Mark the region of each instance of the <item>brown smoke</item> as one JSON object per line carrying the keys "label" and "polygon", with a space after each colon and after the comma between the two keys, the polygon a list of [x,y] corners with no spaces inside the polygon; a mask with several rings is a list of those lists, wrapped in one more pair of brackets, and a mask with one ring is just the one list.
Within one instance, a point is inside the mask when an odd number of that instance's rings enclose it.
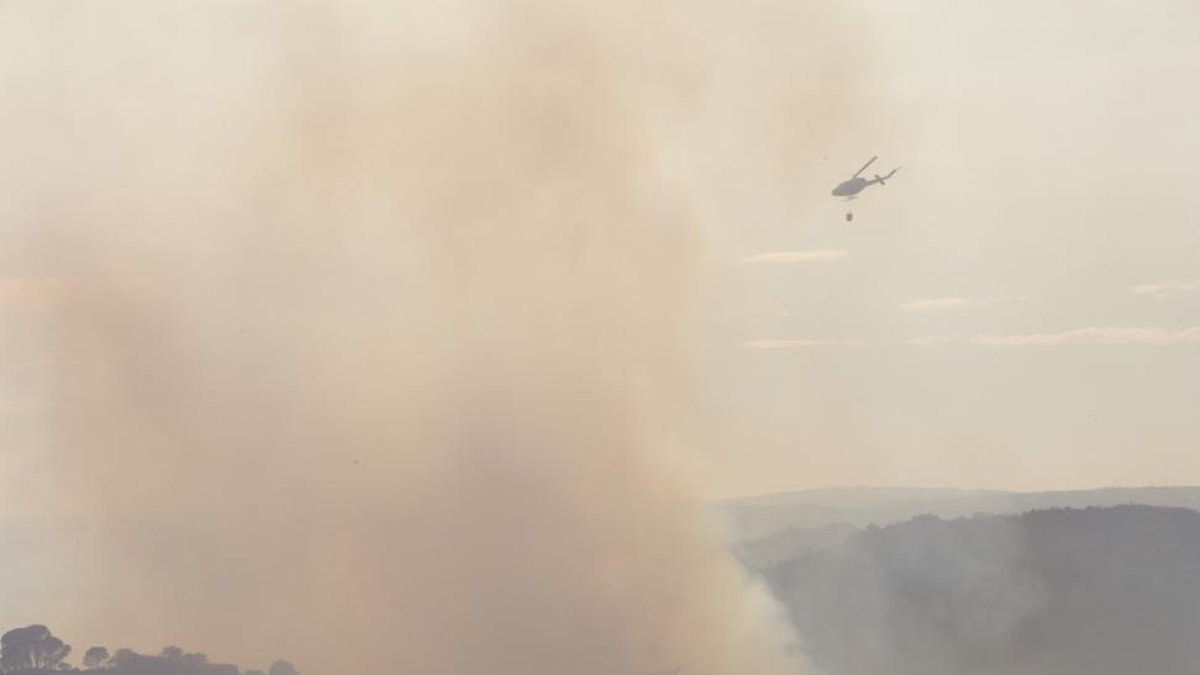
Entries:
{"label": "brown smoke", "polygon": [[652,2],[39,2],[5,3],[3,112],[5,216],[23,253],[3,256],[19,273],[72,279],[46,330],[54,411],[36,463],[5,499],[98,524],[67,617],[43,617],[60,633],[151,647],[174,642],[253,665],[281,655],[309,672],[635,675],[677,667],[686,674],[791,673],[800,667],[770,607],[708,536],[690,493],[689,470],[709,428],[702,391],[708,224],[790,213],[801,206],[787,188],[852,110],[855,59],[828,42],[844,25],[826,3]]}

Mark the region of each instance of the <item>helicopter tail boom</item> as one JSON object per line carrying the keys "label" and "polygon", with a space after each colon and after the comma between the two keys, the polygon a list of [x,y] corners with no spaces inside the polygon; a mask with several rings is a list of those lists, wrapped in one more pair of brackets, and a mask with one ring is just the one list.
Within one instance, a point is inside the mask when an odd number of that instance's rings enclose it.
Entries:
{"label": "helicopter tail boom", "polygon": [[885,175],[881,176],[877,174],[874,177],[874,182],[882,185],[886,185],[885,181],[893,176],[901,167],[897,167]]}

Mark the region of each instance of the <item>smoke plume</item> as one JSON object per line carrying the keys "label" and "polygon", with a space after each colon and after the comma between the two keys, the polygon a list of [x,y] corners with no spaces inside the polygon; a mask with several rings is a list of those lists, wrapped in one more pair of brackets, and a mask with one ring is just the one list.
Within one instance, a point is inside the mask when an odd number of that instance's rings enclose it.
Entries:
{"label": "smoke plume", "polygon": [[66,615],[40,617],[63,632],[108,645],[185,643],[245,664],[292,659],[302,672],[634,675],[677,668],[689,675],[794,673],[803,667],[772,607],[707,533],[691,487],[711,418],[706,294],[714,281],[710,225],[786,215],[804,207],[788,187],[854,109],[855,60],[828,41],[846,22],[826,3],[651,2],[49,2],[38,0],[0,6],[0,121],[6,276],[56,283],[25,353],[41,374],[37,447],[3,491],[15,511],[75,518],[90,534],[76,551]]}

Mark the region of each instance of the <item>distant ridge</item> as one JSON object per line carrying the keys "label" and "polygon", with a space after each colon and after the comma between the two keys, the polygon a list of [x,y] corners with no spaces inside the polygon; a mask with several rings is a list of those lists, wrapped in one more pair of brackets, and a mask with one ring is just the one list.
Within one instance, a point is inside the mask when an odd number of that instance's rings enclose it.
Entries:
{"label": "distant ridge", "polygon": [[1170,486],[1166,487],[1112,487],[1078,490],[1026,492],[938,488],[880,487],[842,487],[811,489],[734,499],[717,504],[718,511],[727,522],[731,538],[740,541],[755,539],[797,528],[817,528],[837,524],[845,524],[861,527],[872,525],[882,526],[925,514],[948,518],[985,514],[1012,514],[1033,510],[1063,507],[1114,506],[1124,504],[1188,508],[1200,510],[1200,486]]}

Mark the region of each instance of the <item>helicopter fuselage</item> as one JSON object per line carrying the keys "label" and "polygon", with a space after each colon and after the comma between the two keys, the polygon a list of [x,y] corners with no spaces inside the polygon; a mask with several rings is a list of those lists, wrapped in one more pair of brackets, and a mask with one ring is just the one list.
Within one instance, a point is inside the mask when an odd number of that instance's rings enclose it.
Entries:
{"label": "helicopter fuselage", "polygon": [[851,197],[857,194],[871,183],[863,177],[855,177],[841,183],[832,191],[832,195],[836,196]]}

